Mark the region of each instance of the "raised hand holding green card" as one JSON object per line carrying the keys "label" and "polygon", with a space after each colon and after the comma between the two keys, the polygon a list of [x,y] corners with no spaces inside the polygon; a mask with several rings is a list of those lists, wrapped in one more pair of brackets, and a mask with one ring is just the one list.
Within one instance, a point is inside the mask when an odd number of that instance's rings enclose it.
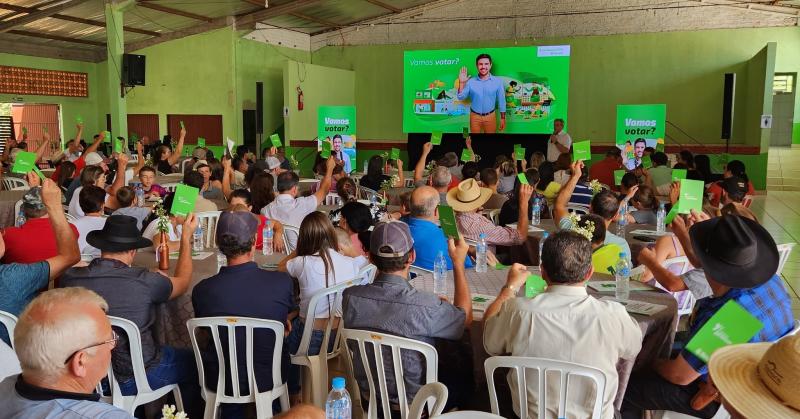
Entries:
{"label": "raised hand holding green card", "polygon": [[526,173],[518,173],[518,179],[522,185],[529,185],[529,183],[525,174]]}
{"label": "raised hand holding green card", "polygon": [[678,214],[679,200],[672,206],[672,207],[669,212],[665,218],[665,225],[667,225],[671,224],[674,219]]}
{"label": "raised hand holding green card", "polygon": [[83,119],[79,114],[75,119],[76,124],[83,124]]}
{"label": "raised hand holding green card", "polygon": [[590,141],[581,141],[573,144],[573,155],[572,162],[580,160],[587,162],[591,160],[591,145]]}
{"label": "raised hand holding green card", "polygon": [[617,186],[621,185],[622,179],[626,173],[626,171],[624,170],[616,170],[612,173],[614,173],[614,184]]}
{"label": "raised hand holding green card", "polygon": [[176,188],[173,203],[170,212],[176,216],[185,216],[192,212],[193,212],[197,198],[199,194],[199,189],[197,188],[182,184],[178,184]]}
{"label": "raised hand holding green card", "polygon": [[273,134],[269,137],[273,147],[280,147],[282,146],[282,142],[279,135],[277,134]]}
{"label": "raised hand holding green card", "polygon": [[673,181],[686,179],[687,175],[687,169],[672,169],[671,177]]}
{"label": "raised hand holding green card", "polygon": [[431,135],[431,141],[432,145],[440,145],[442,141],[442,132],[433,132]]}
{"label": "raised hand holding green card", "polygon": [[462,137],[465,139],[469,137],[470,135],[470,131],[469,127],[462,127]]}
{"label": "raised hand holding green card", "polygon": [[692,212],[691,210],[698,212],[702,211],[704,188],[704,182],[700,180],[694,180],[684,179],[680,181],[680,191],[679,200],[676,206],[678,206],[678,212],[683,214]]}
{"label": "raised hand holding green card", "polygon": [[32,152],[27,152],[21,151],[16,154],[13,167],[12,168],[12,173],[22,174],[26,174],[29,172],[34,170],[36,159],[36,153]]}
{"label": "raised hand holding green card", "polygon": [[105,143],[109,143],[111,140],[111,135],[110,131],[103,131],[104,138],[103,142]]}
{"label": "raised hand holding green card", "polygon": [[763,324],[735,301],[730,300],[721,307],[699,330],[686,345],[686,349],[707,364],[713,352],[722,347],[735,344],[746,343],[763,328]]}
{"label": "raised hand holding green card", "polygon": [[445,205],[439,205],[438,208],[438,212],[440,224],[442,230],[446,236],[451,238],[458,239],[459,235],[456,223],[455,215],[452,207]]}
{"label": "raised hand holding green card", "polygon": [[646,155],[642,157],[642,165],[645,169],[649,169],[652,168],[652,161],[651,157]]}
{"label": "raised hand holding green card", "polygon": [[206,139],[202,137],[198,137],[197,140],[197,147],[205,147],[206,145]]}
{"label": "raised hand holding green card", "polygon": [[527,277],[525,285],[525,295],[527,298],[531,298],[540,293],[544,292],[547,286],[546,282],[545,282],[541,276],[531,274]]}
{"label": "raised hand holding green card", "polygon": [[400,150],[397,148],[392,148],[390,154],[390,159],[393,160],[398,160],[400,156]]}
{"label": "raised hand holding green card", "polygon": [[526,149],[524,148],[518,148],[520,149],[515,149],[514,153],[515,153],[516,160],[525,160],[526,153]]}
{"label": "raised hand holding green card", "polygon": [[472,161],[473,159],[473,155],[471,150],[467,148],[464,148],[462,152],[460,160],[464,162]]}
{"label": "raised hand holding green card", "polygon": [[330,142],[326,141],[322,141],[321,149],[321,153],[320,154],[322,158],[327,159],[331,156],[332,147]]}

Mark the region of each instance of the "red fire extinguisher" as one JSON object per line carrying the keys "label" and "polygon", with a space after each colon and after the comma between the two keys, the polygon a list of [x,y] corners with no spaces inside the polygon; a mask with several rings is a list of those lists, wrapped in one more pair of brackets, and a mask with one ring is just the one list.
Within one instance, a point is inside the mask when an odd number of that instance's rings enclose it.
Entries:
{"label": "red fire extinguisher", "polygon": [[298,106],[297,104],[298,111],[302,111],[304,108],[304,97],[303,92],[300,86],[297,86],[296,91],[297,89],[297,94]]}

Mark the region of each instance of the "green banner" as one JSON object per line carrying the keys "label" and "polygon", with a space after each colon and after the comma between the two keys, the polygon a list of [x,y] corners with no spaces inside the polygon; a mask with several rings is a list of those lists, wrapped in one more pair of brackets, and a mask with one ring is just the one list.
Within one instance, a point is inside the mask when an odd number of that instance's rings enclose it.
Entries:
{"label": "green banner", "polygon": [[463,68],[470,80],[464,87],[478,80],[477,57],[482,54],[488,54],[492,60],[489,73],[501,82],[493,106],[499,124],[501,101],[506,106],[506,133],[552,133],[554,118],[567,118],[570,53],[570,45],[523,47],[404,51],[403,131],[409,133],[438,131],[463,134],[463,127],[469,124],[471,104],[471,97],[458,98],[460,84],[459,75]]}
{"label": "green banner", "polygon": [[616,120],[616,144],[623,152],[623,162],[630,171],[640,164],[646,147],[656,147],[659,141],[665,139],[666,105],[662,104],[653,105],[618,105]]}
{"label": "green banner", "polygon": [[[318,138],[320,142],[325,141],[329,141],[332,145],[333,156],[342,161],[346,173],[350,173],[356,165],[356,110],[355,106],[319,106],[318,111]],[[318,149],[321,150],[321,143]]]}

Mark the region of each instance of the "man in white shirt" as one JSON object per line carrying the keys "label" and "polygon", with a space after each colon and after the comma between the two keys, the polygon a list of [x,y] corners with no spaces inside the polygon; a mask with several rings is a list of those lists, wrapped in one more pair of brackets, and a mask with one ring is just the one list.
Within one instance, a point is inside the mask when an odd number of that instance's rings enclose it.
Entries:
{"label": "man in white shirt", "polygon": [[104,227],[106,220],[104,213],[104,206],[106,193],[102,188],[92,185],[82,188],[79,194],[79,203],[84,216],[78,218],[72,223],[78,229],[78,245],[82,255],[90,255],[94,258],[100,257],[100,250],[87,243],[87,236],[89,232],[96,230],[100,230]]}
{"label": "man in white shirt", "polygon": [[[593,274],[591,259],[592,250],[590,241],[573,231],[559,231],[550,236],[544,243],[542,255],[542,275],[548,286],[544,292],[530,299],[523,297],[515,298],[518,289],[525,284],[528,272],[525,266],[518,264],[512,266],[505,285],[496,299],[485,312],[484,347],[489,354],[545,358],[576,363],[600,369],[606,377],[606,385],[602,400],[602,419],[614,418],[614,403],[618,385],[616,365],[619,359],[634,360],[641,348],[642,334],[636,322],[619,303],[598,300],[586,293],[585,284]],[[566,417],[591,417],[594,398],[593,384],[587,379],[571,379],[569,385]],[[536,373],[529,370],[527,378],[528,417],[538,417],[538,394]],[[558,378],[548,376],[547,417],[557,417],[559,387]],[[511,372],[507,378],[512,389],[517,387],[516,376]],[[518,416],[517,391],[512,390],[513,405]]]}
{"label": "man in white shirt", "polygon": [[[336,164],[335,160],[331,155],[326,162],[326,174],[320,182],[318,190],[312,195],[304,197],[298,197],[298,190],[299,176],[294,172],[290,171],[279,174],[276,182],[279,194],[272,203],[262,208],[261,214],[270,219],[274,219],[286,225],[299,227],[305,217],[317,209],[323,202],[330,188],[333,170]],[[295,234],[290,234],[286,236],[293,248],[296,244],[297,238]]]}
{"label": "man in white shirt", "polygon": [[550,136],[547,149],[547,161],[554,162],[557,160],[561,153],[569,153],[572,144],[572,140],[569,134],[564,129],[564,120],[559,118],[554,120],[554,132]]}

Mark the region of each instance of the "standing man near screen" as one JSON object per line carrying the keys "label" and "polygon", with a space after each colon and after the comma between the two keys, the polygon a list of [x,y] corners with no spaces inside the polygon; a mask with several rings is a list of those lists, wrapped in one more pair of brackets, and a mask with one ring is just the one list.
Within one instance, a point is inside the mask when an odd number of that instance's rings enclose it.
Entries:
{"label": "standing man near screen", "polygon": [[479,54],[476,59],[476,65],[478,72],[478,78],[469,78],[466,66],[462,67],[459,76],[459,82],[457,98],[463,101],[469,97],[471,101],[470,128],[471,133],[495,133],[497,124],[495,111],[499,110],[501,116],[499,130],[504,132],[506,121],[506,107],[504,86],[502,80],[491,75],[492,60],[489,54]]}
{"label": "standing man near screen", "polygon": [[564,129],[564,120],[560,118],[554,119],[554,132],[550,135],[547,150],[547,161],[551,162],[555,162],[561,153],[566,153],[570,151],[572,141],[570,136]]}

